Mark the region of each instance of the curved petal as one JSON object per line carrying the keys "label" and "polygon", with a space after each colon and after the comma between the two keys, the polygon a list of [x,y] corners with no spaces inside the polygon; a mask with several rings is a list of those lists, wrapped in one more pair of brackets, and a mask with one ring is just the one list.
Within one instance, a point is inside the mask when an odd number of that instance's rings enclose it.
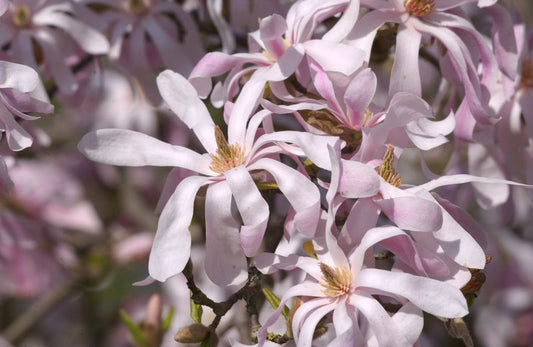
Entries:
{"label": "curved petal", "polygon": [[267,225],[269,214],[269,206],[262,196],[247,170],[244,166],[240,166],[231,170],[227,171],[224,175],[232,193],[244,224],[241,228],[240,235],[240,241],[246,256],[250,257],[255,255],[261,244]]}
{"label": "curved petal", "polygon": [[13,63],[5,61],[0,61],[0,88],[12,88],[17,90],[21,92],[27,93],[33,91],[38,86],[39,82],[39,77],[36,71],[28,66],[20,64]]}
{"label": "curved petal", "polygon": [[86,134],[78,144],[78,149],[89,159],[106,164],[129,166],[171,166],[184,168],[208,175],[215,175],[209,168],[211,161],[209,157],[201,155],[185,147],[171,145],[139,132],[123,129],[101,129]]}
{"label": "curved petal", "polygon": [[109,51],[110,46],[108,40],[101,33],[89,26],[71,16],[61,12],[46,11],[41,13],[36,14],[33,18],[33,23],[39,25],[48,25],[60,28],[62,29],[74,39],[85,52],[92,54],[103,54]]}
{"label": "curved petal", "polygon": [[41,30],[35,33],[34,37],[37,41],[44,54],[46,63],[49,68],[51,73],[59,88],[64,94],[73,94],[78,88],[78,83],[73,73],[65,63],[64,58],[57,49],[57,44],[56,39],[53,34],[48,31],[50,30]]}
{"label": "curved petal", "polygon": [[189,81],[179,74],[170,70],[165,70],[159,74],[156,80],[159,91],[162,97],[172,110],[189,128],[193,130],[205,149],[210,153],[215,153],[217,148],[214,133],[214,123],[205,105],[200,99],[196,91]]}
{"label": "curved petal", "polygon": [[357,293],[353,298],[353,304],[366,318],[370,324],[370,328],[376,337],[379,343],[379,346],[391,346],[389,347],[404,346],[406,347],[411,346],[405,337],[392,319],[389,314],[375,298],[363,293]]}
{"label": "curved petal", "polygon": [[378,193],[381,183],[378,175],[374,169],[367,165],[357,161],[349,160],[341,160],[341,173],[338,191],[339,194],[346,198],[361,198],[374,196]]}
{"label": "curved petal", "polygon": [[384,214],[396,224],[399,228],[414,231],[435,231],[441,228],[443,220],[441,208],[436,203],[414,196],[402,196],[393,198],[378,200],[373,200],[380,208]]}
{"label": "curved petal", "polygon": [[261,169],[268,171],[274,178],[277,183],[280,190],[287,199],[294,209],[296,213],[294,219],[295,226],[307,235],[312,234],[316,231],[320,215],[320,195],[318,189],[309,179],[299,172],[277,161],[268,158],[264,158],[259,160],[249,167],[248,170]]}
{"label": "curved petal", "polygon": [[248,272],[247,261],[239,240],[239,231],[240,227],[234,218],[231,211],[232,199],[232,194],[228,185],[224,180],[210,185],[207,190],[205,205],[206,227],[206,252],[205,269],[207,274],[212,281],[218,285],[223,286],[239,285],[246,281]]}
{"label": "curved petal", "polygon": [[252,150],[252,153],[256,152],[262,146],[269,143],[280,142],[291,143],[297,145],[312,162],[319,167],[327,170],[331,170],[331,163],[328,151],[328,146],[333,147],[340,140],[336,137],[332,136],[324,136],[298,131],[278,131],[273,133],[265,134],[257,139]]}
{"label": "curved petal", "polygon": [[286,291],[281,299],[278,309],[272,314],[262,326],[258,332],[258,341],[260,346],[266,341],[267,335],[267,329],[275,323],[278,319],[284,306],[287,302],[290,299],[297,296],[311,296],[315,297],[317,296],[322,297],[323,295],[321,291],[323,287],[319,284],[314,282],[304,282],[294,286],[290,288]]}
{"label": "curved petal", "polygon": [[[297,321],[295,318],[293,321],[293,332],[295,335],[295,341],[297,346],[306,347],[311,347],[314,334],[316,327],[319,322],[325,315],[334,310],[337,304],[336,302],[324,305],[316,309],[306,317],[299,331],[295,331],[294,326]],[[312,302],[307,302],[306,304],[310,305]]]}
{"label": "curved petal", "polygon": [[462,317],[469,313],[465,297],[460,290],[446,283],[428,278],[413,275],[405,273],[393,272],[377,269],[362,269],[357,280],[358,287],[366,287],[378,289],[386,292],[402,296],[410,301],[424,311],[437,316],[448,318]]}
{"label": "curved petal", "polygon": [[[363,66],[365,55],[365,51],[347,44],[323,40],[310,40],[303,43],[306,55],[310,56],[325,72],[339,72],[345,75],[350,75]],[[342,57],[342,59],[332,59],[332,57]]]}
{"label": "curved petal", "polygon": [[149,260],[149,273],[152,278],[160,281],[164,281],[170,277],[182,271],[186,264],[190,256],[191,236],[188,228],[192,220],[195,196],[199,188],[207,182],[209,178],[196,176],[192,176],[184,179],[178,186],[163,209],[159,220],[157,232],[152,247]]}
{"label": "curved petal", "polygon": [[376,76],[372,70],[366,67],[355,75],[348,86],[344,95],[344,101],[347,107],[347,111],[350,123],[353,127],[363,127],[364,113],[365,109],[369,106],[374,96],[377,86],[377,80]]}
{"label": "curved petal", "polygon": [[424,323],[424,319],[422,311],[413,304],[408,302],[401,307],[399,311],[395,313],[392,317],[393,322],[396,324],[404,336],[411,346],[415,344],[418,340],[422,331]]}

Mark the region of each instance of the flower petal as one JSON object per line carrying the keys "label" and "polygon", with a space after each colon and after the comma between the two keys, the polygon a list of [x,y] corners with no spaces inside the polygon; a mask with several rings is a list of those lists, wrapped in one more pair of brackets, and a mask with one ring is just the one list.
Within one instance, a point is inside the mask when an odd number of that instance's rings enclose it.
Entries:
{"label": "flower petal", "polygon": [[139,132],[123,129],[101,129],[86,134],[78,144],[78,148],[87,158],[101,163],[114,165],[133,166],[171,166],[184,168],[208,175],[213,175],[213,173],[209,168],[211,161],[209,157],[201,155],[185,147],[171,145]]}
{"label": "flower petal", "polygon": [[269,214],[269,206],[262,196],[247,170],[244,166],[240,166],[231,170],[227,171],[224,175],[232,193],[244,224],[241,228],[240,237],[241,244],[246,256],[250,257],[255,255],[261,244],[267,225]]}
{"label": "flower petal", "polygon": [[207,191],[205,204],[206,226],[206,252],[205,269],[207,274],[212,281],[218,285],[223,286],[240,285],[247,279],[247,262],[242,248],[240,244],[239,233],[240,226],[234,218],[231,211],[232,199],[232,194],[228,184],[224,181],[209,185]]}
{"label": "flower petal", "polygon": [[274,178],[277,183],[280,190],[287,199],[294,209],[296,213],[294,220],[295,226],[300,230],[307,235],[314,233],[317,227],[320,215],[320,195],[318,189],[309,179],[299,172],[277,161],[267,158],[263,158],[254,163],[248,168],[250,171],[256,169],[263,169],[269,172]]}
{"label": "flower petal", "polygon": [[200,99],[196,91],[189,81],[179,74],[170,70],[166,70],[159,74],[156,81],[160,94],[173,112],[186,124],[188,128],[192,129],[206,150],[210,153],[215,153],[217,148],[214,133],[214,123],[205,105]]}
{"label": "flower petal", "polygon": [[460,290],[446,283],[432,279],[399,272],[392,272],[384,270],[367,268],[362,270],[359,274],[357,281],[358,287],[364,287],[373,288],[393,294],[399,295],[407,299],[424,311],[437,316],[448,318],[464,317],[468,312],[466,300]]}
{"label": "flower petal", "polygon": [[190,256],[191,236],[188,228],[192,220],[195,197],[199,188],[207,182],[208,177],[192,176],[184,179],[178,186],[176,190],[172,195],[162,211],[159,221],[156,235],[152,247],[149,260],[149,273],[152,278],[160,281],[164,281],[170,277],[182,271],[186,264]]}

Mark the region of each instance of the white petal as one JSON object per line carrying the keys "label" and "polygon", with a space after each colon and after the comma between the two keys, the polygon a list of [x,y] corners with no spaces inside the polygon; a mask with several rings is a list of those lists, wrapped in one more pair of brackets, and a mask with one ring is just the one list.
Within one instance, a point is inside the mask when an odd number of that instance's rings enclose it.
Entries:
{"label": "white petal", "polygon": [[102,129],[86,134],[78,144],[78,149],[88,158],[95,161],[107,164],[129,166],[170,166],[186,168],[203,174],[212,175],[213,173],[209,168],[211,161],[209,157],[203,156],[185,147],[171,145],[139,132],[123,129]]}
{"label": "white petal", "polygon": [[182,271],[190,256],[191,238],[189,227],[193,216],[194,200],[197,192],[200,187],[205,184],[208,179],[207,177],[192,176],[184,179],[178,186],[176,190],[172,195],[162,211],[158,225],[158,229],[152,247],[149,260],[149,273],[152,278],[160,281],[164,281],[170,277]]}

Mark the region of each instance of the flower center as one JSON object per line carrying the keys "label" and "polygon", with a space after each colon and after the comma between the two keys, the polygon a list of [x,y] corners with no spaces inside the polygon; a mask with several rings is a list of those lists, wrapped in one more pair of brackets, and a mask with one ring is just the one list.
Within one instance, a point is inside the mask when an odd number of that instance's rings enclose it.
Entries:
{"label": "flower center", "polygon": [[403,4],[406,10],[410,15],[418,17],[423,17],[433,12],[435,5],[435,0],[404,0]]}
{"label": "flower center", "polygon": [[217,173],[221,174],[229,170],[239,166],[243,164],[245,156],[244,155],[244,151],[238,144],[232,145],[228,144],[227,140],[219,127],[215,125],[215,139],[218,147],[216,153],[211,155],[212,161],[210,167],[210,169]]}
{"label": "flower center", "polygon": [[129,12],[136,16],[141,15],[147,11],[149,4],[149,0],[125,0],[125,5]]}
{"label": "flower center", "polygon": [[379,175],[388,183],[394,186],[399,187],[401,184],[401,178],[395,170],[393,166],[394,154],[394,148],[389,145],[383,158],[383,162],[377,169]]}
{"label": "flower center", "polygon": [[322,291],[324,294],[330,297],[337,297],[348,293],[350,289],[352,278],[351,274],[349,270],[343,267],[337,268],[333,268],[323,263],[320,263],[320,267],[322,274],[322,280],[324,280],[319,283],[325,288]]}
{"label": "flower center", "polygon": [[27,5],[23,5],[16,8],[13,13],[12,20],[13,24],[18,27],[25,27],[29,25],[31,20],[31,13],[29,8]]}
{"label": "flower center", "polygon": [[520,83],[520,88],[533,88],[533,61],[532,61],[528,59],[524,59],[522,63],[522,71]]}
{"label": "flower center", "polygon": [[[284,53],[282,52],[269,52],[268,50],[263,50],[262,54],[270,61],[273,63],[274,63],[277,61],[276,54],[277,53],[278,56],[280,56]],[[283,44],[285,49],[289,48],[291,45],[290,40],[286,38],[283,39]]]}

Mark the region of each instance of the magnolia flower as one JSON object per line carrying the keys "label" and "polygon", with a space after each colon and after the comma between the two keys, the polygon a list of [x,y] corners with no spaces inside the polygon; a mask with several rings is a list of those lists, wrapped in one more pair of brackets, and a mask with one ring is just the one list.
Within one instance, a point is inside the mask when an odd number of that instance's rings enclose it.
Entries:
{"label": "magnolia flower", "polygon": [[[180,167],[200,173],[183,179],[172,194],[162,211],[149,262],[149,273],[152,278],[163,281],[181,271],[189,258],[191,240],[188,228],[192,218],[194,198],[201,187],[207,185],[205,208],[206,222],[206,270],[212,280],[222,285],[243,283],[247,276],[247,265],[245,256],[253,256],[257,252],[264,234],[269,215],[269,208],[249,172],[263,171],[276,182],[278,187],[296,212],[296,225],[303,230],[316,230],[320,208],[320,195],[315,185],[302,173],[273,159],[279,152],[290,155],[305,155],[319,166],[327,168],[329,164],[327,145],[334,145],[338,139],[291,131],[265,133],[258,127],[271,113],[261,110],[247,122],[249,114],[236,114],[229,119],[227,140],[219,128],[215,126],[205,106],[190,83],[181,76],[167,70],[158,76],[158,86],[163,97],[170,107],[187,126],[193,130],[207,152],[203,155],[186,148],[165,143],[143,134],[127,130],[105,129],[87,134],[79,143],[79,150],[90,159],[107,164],[134,166],[148,165]],[[243,222],[242,226],[233,216],[232,209],[233,198]],[[294,144],[283,146],[284,142]]]}
{"label": "magnolia flower", "polygon": [[[341,12],[347,7],[348,1],[344,0],[335,0],[321,1],[313,0],[311,1],[300,1],[291,6],[286,19],[276,14],[261,19],[258,30],[250,34],[249,38],[250,53],[239,53],[231,55],[219,52],[210,53],[200,60],[188,78],[196,88],[201,97],[207,97],[211,89],[211,78],[230,71],[223,86],[217,86],[213,91],[211,98],[215,105],[221,106],[225,100],[231,100],[237,93],[239,88],[238,84],[242,77],[253,73],[253,79],[263,81],[252,86],[257,94],[263,89],[266,81],[272,82],[283,81],[296,72],[301,61],[306,56],[315,61],[328,71],[339,71],[345,74],[352,74],[358,66],[357,61],[361,61],[362,52],[350,46],[329,40],[320,40],[312,39],[317,26],[325,20]],[[308,82],[309,76],[297,74],[297,78],[304,78],[300,82],[304,84]],[[351,6],[358,10],[358,1],[353,1]],[[336,56],[343,57],[343,60],[331,59]],[[248,81],[244,88],[252,89]],[[339,25],[346,26],[345,22],[339,22]]]}
{"label": "magnolia flower", "polygon": [[[440,0],[394,0],[386,1],[379,0],[375,1],[363,1],[362,5],[374,9],[359,20],[351,33],[347,35],[346,40],[365,51],[368,55],[378,29],[385,23],[399,23],[397,39],[389,91],[389,97],[400,91],[421,95],[421,81],[419,67],[419,50],[424,37],[436,38],[447,50],[441,61],[442,69],[446,69],[447,77],[457,83],[457,90],[463,90],[465,97],[456,113],[458,122],[455,131],[456,135],[465,139],[472,139],[475,124],[493,124],[497,118],[488,107],[489,96],[485,91],[494,89],[497,76],[496,58],[480,33],[465,18],[449,11],[465,3],[476,1],[470,0],[444,1]],[[501,56],[507,54],[516,55],[516,48],[506,46],[507,51],[498,51]],[[483,6],[495,4],[495,0],[478,2]],[[494,22],[498,29],[506,23],[498,20]],[[481,74],[478,74],[478,55],[482,64]],[[516,66],[507,66],[503,71],[513,71]],[[513,64],[513,59],[503,58],[499,60]]]}
{"label": "magnolia flower", "polygon": [[135,76],[140,79],[151,101],[157,104],[161,101],[155,87],[154,71],[162,68],[166,68],[177,71],[185,75],[189,74],[194,64],[204,53],[197,27],[190,15],[174,2],[158,0],[83,0],[82,3],[101,8],[96,16],[86,12],[87,19],[93,20],[103,30],[107,30],[111,47],[109,53],[110,58],[115,61]]}
{"label": "magnolia flower", "polygon": [[26,113],[36,113],[43,114],[52,113],[54,108],[48,101],[46,96],[43,96],[41,92],[41,84],[38,74],[31,68],[27,66],[4,61],[0,61],[0,132],[4,132],[10,149],[14,151],[19,151],[32,145],[32,137],[16,121],[17,117],[26,120],[33,120],[38,118]]}
{"label": "magnolia flower", "polygon": [[105,37],[97,31],[76,18],[78,7],[74,2],[57,0],[47,1],[33,1],[15,0],[11,2],[9,10],[0,19],[0,42],[1,46],[9,45],[9,55],[17,61],[36,69],[41,63],[56,82],[60,91],[66,94],[70,94],[76,91],[79,85],[73,73],[69,68],[71,55],[78,55],[79,48],[90,54],[102,54],[108,52],[109,44]]}
{"label": "magnolia flower", "polygon": [[[291,298],[302,297],[302,302],[292,317],[292,333],[297,346],[311,346],[314,332],[320,320],[329,313],[333,312],[332,318],[336,337],[328,346],[355,346],[359,345],[380,346],[412,346],[417,340],[423,326],[422,311],[441,317],[453,318],[465,316],[468,312],[466,301],[459,289],[440,281],[397,271],[391,271],[374,268],[367,261],[368,251],[375,244],[388,238],[400,236],[408,238],[407,234],[395,227],[381,227],[368,230],[357,246],[349,252],[345,252],[340,248],[332,234],[326,230],[325,238],[326,242],[325,246],[313,241],[316,257],[277,257],[276,267],[280,269],[300,268],[308,275],[308,279],[286,291],[276,312],[270,316],[259,332],[259,346],[263,345],[267,336],[267,329],[279,318],[281,311]],[[382,305],[384,299],[399,306],[399,310],[392,315]]]}

